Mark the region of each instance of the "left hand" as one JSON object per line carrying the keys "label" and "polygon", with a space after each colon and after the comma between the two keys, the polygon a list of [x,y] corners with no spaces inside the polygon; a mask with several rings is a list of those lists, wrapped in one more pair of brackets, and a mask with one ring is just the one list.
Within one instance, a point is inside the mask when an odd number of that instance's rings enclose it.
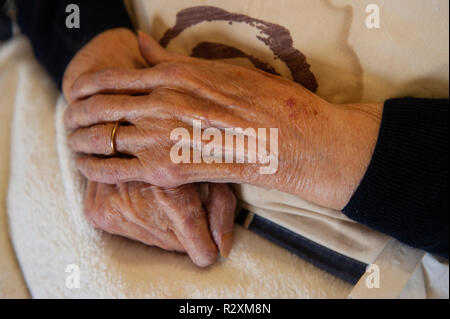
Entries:
{"label": "left hand", "polygon": [[136,36],[131,30],[123,28],[118,28],[105,31],[93,39],[80,50],[78,52],[66,68],[62,83],[63,93],[66,99],[69,103],[73,102],[71,89],[72,90],[73,83],[83,75],[94,73],[98,71],[113,67],[119,67],[125,69],[140,69],[148,67],[147,63],[140,53]]}
{"label": "left hand", "polygon": [[[106,183],[141,181],[164,187],[172,187],[192,182],[245,183],[291,193],[317,204],[334,209],[342,209],[350,199],[362,179],[371,159],[378,135],[383,107],[381,104],[356,104],[336,105],[328,102],[296,83],[271,74],[221,62],[197,59],[168,52],[150,37],[140,34],[139,41],[141,52],[151,67],[141,70],[132,70],[112,68],[81,76],[73,86],[72,99],[80,100],[72,103],[66,113],[66,125],[74,131],[69,140],[72,150],[83,154],[77,161],[78,168],[84,175],[93,180]],[[218,129],[221,133],[227,128],[250,128],[257,132],[261,128],[267,132],[271,128],[277,128],[279,140],[276,154],[277,170],[273,175],[259,174],[259,164],[191,163],[174,164],[170,155],[174,142],[170,139],[174,129],[186,129],[192,138],[192,120],[202,120],[206,128]],[[121,126],[116,137],[118,151],[131,156],[125,159],[117,157],[99,158],[91,154],[109,155],[109,134],[114,121],[132,124],[127,126]],[[192,152],[196,144],[191,140],[184,143]],[[249,155],[245,149],[234,157],[245,158]]]}
{"label": "left hand", "polygon": [[[217,258],[216,242],[223,256],[227,256],[231,248],[232,233],[234,225],[234,213],[237,201],[227,184],[203,184],[207,188],[202,190],[200,184],[190,184],[171,189],[152,186],[144,183],[133,182],[114,185],[88,182],[85,197],[85,214],[88,221],[96,227],[109,233],[124,236],[151,246],[156,246],[169,251],[186,252],[197,266],[203,267],[211,265]],[[204,191],[203,200],[199,194]]]}

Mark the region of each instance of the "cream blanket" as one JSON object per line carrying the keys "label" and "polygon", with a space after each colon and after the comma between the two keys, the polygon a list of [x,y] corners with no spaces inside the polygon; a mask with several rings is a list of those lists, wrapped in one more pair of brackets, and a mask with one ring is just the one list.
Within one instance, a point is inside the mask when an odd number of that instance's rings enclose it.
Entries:
{"label": "cream blanket", "polygon": [[12,41],[4,45],[0,44],[0,146],[2,150],[2,154],[0,157],[0,298],[27,298],[28,292],[15,256],[14,251],[10,242],[6,211],[6,198],[9,174],[9,158],[10,136],[11,122],[18,84],[19,80],[22,75],[21,71],[26,63],[28,63],[31,58],[29,50],[22,50],[24,41]]}

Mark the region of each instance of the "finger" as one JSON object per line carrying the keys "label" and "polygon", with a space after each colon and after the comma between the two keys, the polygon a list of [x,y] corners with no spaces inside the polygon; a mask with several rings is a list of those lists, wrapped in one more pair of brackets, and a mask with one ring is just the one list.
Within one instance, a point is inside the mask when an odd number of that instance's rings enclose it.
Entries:
{"label": "finger", "polygon": [[176,53],[172,53],[163,48],[160,44],[151,37],[143,32],[138,30],[138,37],[139,47],[141,54],[145,59],[151,66],[166,62],[185,61],[189,60],[189,57],[184,56]]}
{"label": "finger", "polygon": [[[119,195],[129,193],[128,188],[134,183],[129,183],[114,185],[103,184],[89,181],[86,193],[85,202],[85,214],[89,222],[96,227],[109,233],[123,236],[133,240],[136,240],[148,245],[157,246],[163,249],[181,252],[185,252],[185,250],[173,232],[163,232],[151,227],[145,227],[153,223],[135,217],[141,214],[133,214],[135,206],[131,201],[130,197]],[[129,201],[123,205],[117,205],[118,201],[113,200],[116,196],[121,196],[121,200]]]}
{"label": "finger", "polygon": [[152,68],[146,69],[132,69],[108,68],[92,73],[84,74],[79,77],[74,84],[70,93],[70,99],[73,101],[85,98],[97,94],[115,93],[116,94],[138,94],[149,93],[152,88],[161,84],[161,75]]}
{"label": "finger", "polygon": [[89,181],[86,191],[86,195],[84,203],[84,212],[87,219],[95,228],[105,231],[109,233],[118,235],[142,242],[148,245],[165,246],[165,243],[158,238],[137,225],[134,224],[125,219],[118,210],[114,209],[110,206],[108,201],[112,198],[116,192],[115,185],[107,185]]}
{"label": "finger", "polygon": [[192,93],[179,89],[161,87],[155,89],[147,98],[147,111],[146,115],[157,118],[162,118],[165,113],[173,118],[175,116],[179,120],[191,126],[193,120],[201,120],[206,127],[212,127],[222,129],[230,127],[249,127],[250,123],[231,107],[225,107],[203,97],[193,95]]}
{"label": "finger", "polygon": [[144,58],[140,56],[137,38],[134,32],[126,28],[117,28],[107,30],[94,38],[90,41],[82,48],[78,52],[66,68],[63,79],[63,91],[65,97],[69,97],[71,88],[76,79],[82,74],[95,71],[109,67],[119,67],[134,69],[140,69],[148,66]]}
{"label": "finger", "polygon": [[[74,152],[78,153],[102,155],[114,155],[114,151],[111,144],[112,132],[115,126],[115,123],[108,123],[104,124],[100,124],[85,128],[81,128],[73,132],[68,138],[68,147]],[[114,141],[115,150],[120,153],[133,155],[135,149],[135,145],[139,144],[136,137],[136,130],[134,126],[121,126],[119,125],[116,130]]]}
{"label": "finger", "polygon": [[205,207],[208,214],[209,228],[216,244],[217,245],[222,256],[227,257],[231,249],[232,244],[234,223],[236,207],[237,202],[235,197],[229,186],[226,184],[211,184],[209,186],[209,198],[206,203]]}
{"label": "finger", "polygon": [[147,107],[147,101],[144,96],[109,95],[103,95],[99,94],[83,100],[79,100],[71,103],[65,112],[64,117],[65,124],[67,129],[72,130],[82,127],[87,127],[98,123],[124,121],[133,123],[136,118],[140,117]]}
{"label": "finger", "polygon": [[84,155],[76,159],[76,166],[84,176],[93,181],[108,184],[116,184],[131,181],[145,181],[143,168],[140,162],[137,158],[99,158],[94,156]]}
{"label": "finger", "polygon": [[160,87],[155,89],[150,95],[140,96],[114,95],[105,95],[101,94],[71,103],[65,112],[64,117],[65,125],[68,130],[73,130],[82,127],[87,127],[99,123],[124,121],[134,124],[140,119],[144,117],[158,119],[175,118],[182,120],[187,124],[192,125],[192,119],[202,119],[208,127],[215,127],[222,128],[234,126],[243,127],[249,124],[231,110],[227,110],[229,116],[224,116],[224,108],[211,101],[186,93],[180,90]]}
{"label": "finger", "polygon": [[156,246],[165,250],[172,250],[181,252],[185,252],[182,246],[167,239],[163,240],[153,233],[148,231],[141,226],[133,223],[129,221],[118,212],[114,210],[111,210],[106,212],[100,212],[94,217],[88,217],[88,219],[95,228],[102,230],[111,234],[125,237],[131,240],[138,241],[150,246]]}
{"label": "finger", "polygon": [[85,98],[97,94],[148,94],[154,89],[161,86],[170,87],[190,87],[194,86],[193,81],[185,72],[185,67],[180,64],[173,63],[171,64],[160,64],[152,68],[140,69],[132,69],[110,68],[80,76],[74,84],[71,93],[71,100],[76,100]]}
{"label": "finger", "polygon": [[[162,249],[169,251],[185,252],[184,248],[175,236],[168,236],[168,234],[163,234],[160,232],[156,232],[155,230],[149,231],[146,228],[128,221],[124,221],[122,225],[118,226],[119,230],[116,234],[121,235],[130,239],[139,241],[150,246],[156,246]],[[163,235],[163,237],[158,236]]]}
{"label": "finger", "polygon": [[[174,251],[186,253],[186,251],[182,244],[173,232],[170,231],[166,232],[160,230],[153,227],[148,227],[146,223],[142,223],[137,224],[131,221],[129,222],[134,224],[138,226],[143,229],[147,234],[146,238],[150,236],[153,238],[157,238],[158,242],[154,244],[159,247],[166,250]],[[150,214],[154,212],[148,212]],[[130,235],[129,238],[133,238]],[[135,234],[131,233],[133,236]],[[153,239],[154,243],[156,241]]]}
{"label": "finger", "polygon": [[183,163],[173,164],[169,158],[169,163],[164,163],[164,165],[153,167],[151,171],[148,172],[145,182],[161,187],[177,187],[186,184],[206,182],[215,183],[246,183],[253,184],[253,176],[249,176],[250,174],[244,172],[250,172],[254,169],[256,173],[258,168],[257,164],[228,164],[224,163],[220,164],[216,163]]}
{"label": "finger", "polygon": [[208,228],[205,211],[204,211],[196,189],[192,184],[187,186],[171,189],[160,189],[156,196],[160,203],[164,203],[166,210],[173,225],[173,230],[194,263],[200,267],[205,267],[214,263],[217,258],[217,248],[212,238]]}
{"label": "finger", "polygon": [[[168,87],[184,89],[190,91],[199,90],[199,80],[191,64],[183,62],[175,62],[171,63],[162,63],[150,68],[142,69],[133,69],[111,68],[101,70],[96,72],[85,74],[79,77],[74,84],[71,91],[71,100],[83,99],[96,94],[147,94],[157,87]],[[210,95],[218,95],[215,93],[210,93]]]}
{"label": "finger", "polygon": [[174,233],[170,232],[164,232],[154,228],[146,227],[146,223],[141,223],[137,224],[132,221],[124,218],[121,222],[122,225],[114,225],[117,234],[121,235],[133,240],[137,240],[145,244],[152,246],[156,246],[164,250],[181,252],[185,253],[186,251]]}

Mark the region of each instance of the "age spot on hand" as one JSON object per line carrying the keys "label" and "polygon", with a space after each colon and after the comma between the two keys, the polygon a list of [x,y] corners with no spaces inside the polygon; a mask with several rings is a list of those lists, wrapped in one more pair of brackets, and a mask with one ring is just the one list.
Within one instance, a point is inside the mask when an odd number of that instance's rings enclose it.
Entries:
{"label": "age spot on hand", "polygon": [[298,118],[299,112],[295,99],[291,97],[292,98],[287,99],[286,101],[286,105],[288,109],[289,115],[290,118],[294,120]]}
{"label": "age spot on hand", "polygon": [[290,108],[292,108],[296,106],[296,102],[294,98],[289,98],[288,100],[287,98],[286,105]]}

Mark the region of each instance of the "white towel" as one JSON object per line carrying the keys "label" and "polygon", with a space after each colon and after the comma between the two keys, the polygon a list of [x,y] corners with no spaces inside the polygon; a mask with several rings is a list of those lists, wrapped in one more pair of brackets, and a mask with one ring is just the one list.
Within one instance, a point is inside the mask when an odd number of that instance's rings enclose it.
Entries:
{"label": "white towel", "polygon": [[19,77],[21,77],[24,64],[31,59],[31,54],[23,38],[0,45],[0,146],[2,153],[0,156],[0,298],[28,298],[28,291],[25,284],[10,241],[7,223],[6,206],[6,198],[9,174],[9,163],[10,131],[13,107],[16,97],[15,93],[17,89]]}

